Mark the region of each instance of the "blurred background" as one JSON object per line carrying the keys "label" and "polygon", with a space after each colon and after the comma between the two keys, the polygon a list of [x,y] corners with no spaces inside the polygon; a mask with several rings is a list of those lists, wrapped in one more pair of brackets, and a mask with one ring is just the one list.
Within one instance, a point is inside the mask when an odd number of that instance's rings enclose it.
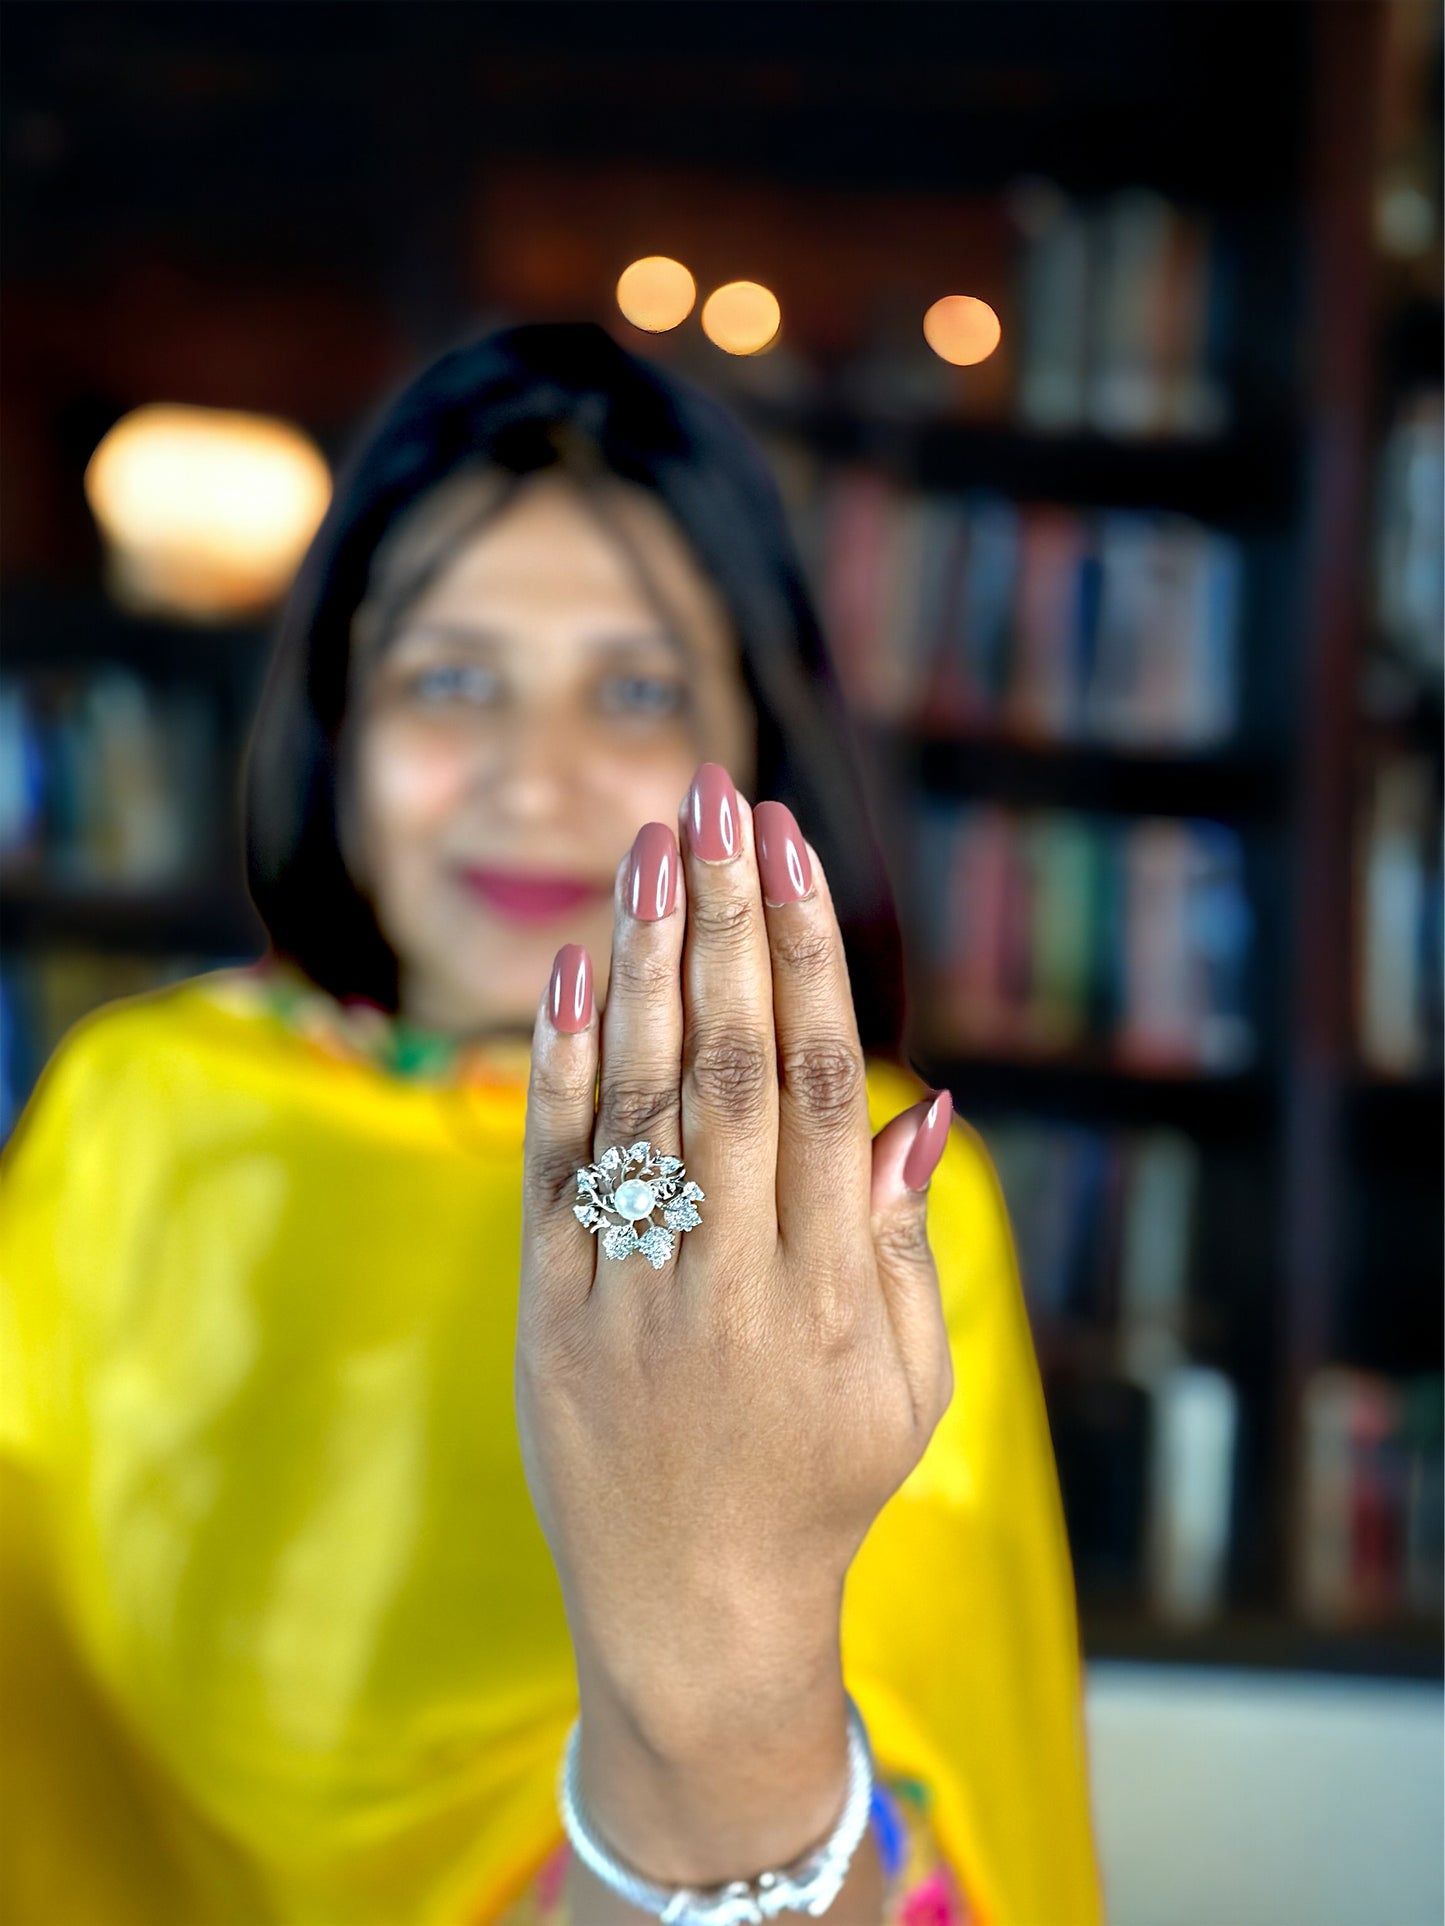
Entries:
{"label": "blurred background", "polygon": [[0,1125],[6,1132],[63,1030],[101,1000],[260,953],[242,872],[237,767],[279,603],[343,454],[383,397],[444,346],[507,320],[587,317],[733,402],[774,462],[861,732],[906,918],[917,1062],[984,1133],[1012,1207],[1065,1498],[1086,1647],[1099,1822],[1116,1926],[1438,1921],[1441,1915],[1442,1429],[1442,599],[1441,8],[1428,0],[735,5],[113,4],[5,8],[0,733]]}

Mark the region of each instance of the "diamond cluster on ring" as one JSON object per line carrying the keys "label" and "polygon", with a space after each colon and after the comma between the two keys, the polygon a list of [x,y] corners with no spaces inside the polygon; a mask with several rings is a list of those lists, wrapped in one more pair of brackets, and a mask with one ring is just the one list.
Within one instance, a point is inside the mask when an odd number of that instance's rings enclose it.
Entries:
{"label": "diamond cluster on ring", "polygon": [[[697,1206],[705,1197],[700,1186],[687,1178],[683,1160],[654,1152],[649,1142],[641,1140],[627,1147],[611,1145],[596,1163],[578,1168],[575,1181],[582,1200],[574,1205],[574,1215],[591,1232],[599,1234],[606,1256],[619,1261],[637,1251],[657,1270],[672,1256],[676,1235],[694,1228],[702,1221]],[[660,1209],[663,1222],[652,1221]]]}

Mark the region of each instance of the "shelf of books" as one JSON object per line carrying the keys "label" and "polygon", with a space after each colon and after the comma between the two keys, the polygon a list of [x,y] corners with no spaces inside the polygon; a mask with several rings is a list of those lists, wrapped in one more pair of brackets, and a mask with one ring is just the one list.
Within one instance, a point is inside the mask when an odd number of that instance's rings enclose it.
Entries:
{"label": "shelf of books", "polygon": [[[1020,246],[1013,392],[983,421],[945,405],[910,419],[903,377],[847,369],[803,411],[743,395],[785,490],[855,723],[877,769],[911,958],[914,1059],[983,1133],[1009,1203],[1059,1463],[1088,1651],[1156,1660],[1435,1675],[1441,1670],[1440,1071],[1439,378],[1399,405],[1380,454],[1376,502],[1347,538],[1370,553],[1376,599],[1360,619],[1388,640],[1353,652],[1366,688],[1353,760],[1331,779],[1356,786],[1355,841],[1330,857],[1346,869],[1355,955],[1321,957],[1296,874],[1315,835],[1303,757],[1322,683],[1311,660],[1315,517],[1298,477],[1312,394],[1276,395],[1268,432],[1246,445],[1230,388],[1226,291],[1193,364],[1126,318],[1151,313],[1190,241],[1227,285],[1228,235],[1133,195],[1080,209],[1063,200]],[[1312,1166],[1296,1144],[1309,1069],[1296,1013],[1305,977],[1349,973],[1357,1041],[1324,1171],[1341,1198],[1342,1246],[1316,1271],[1291,1246]],[[1298,1277],[1322,1294],[1317,1345],[1291,1322]],[[1071,272],[1094,296],[1035,313]]]}
{"label": "shelf of books", "polygon": [[247,630],[203,631],[125,617],[96,598],[19,588],[7,591],[6,648],[0,691],[0,1129],[7,1133],[46,1059],[70,1024],[101,1002],[261,953],[262,933],[244,888],[237,786],[242,735],[264,664],[264,639]]}

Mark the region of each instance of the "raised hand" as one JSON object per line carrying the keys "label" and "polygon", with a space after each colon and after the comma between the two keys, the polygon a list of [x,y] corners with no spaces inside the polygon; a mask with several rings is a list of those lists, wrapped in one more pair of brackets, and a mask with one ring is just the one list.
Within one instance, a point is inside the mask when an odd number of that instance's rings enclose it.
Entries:
{"label": "raised hand", "polygon": [[[864,1062],[838,923],[818,856],[781,803],[745,804],[721,766],[703,763],[672,827],[647,823],[619,868],[606,1011],[597,1016],[585,951],[562,950],[536,1020],[526,1129],[523,1251],[516,1368],[517,1418],[529,1486],[561,1579],[579,1669],[584,1769],[596,1815],[655,1878],[697,1881],[788,1858],[828,1832],[842,1796],[844,1744],[838,1622],[845,1574],[876,1514],[917,1462],[953,1392],[950,1355],[925,1223],[926,1187],[950,1127],[947,1094],[922,1102],[871,1136]],[[575,1217],[577,1168],[640,1139],[681,1158],[704,1193],[700,1220],[656,1271],[638,1254],[612,1260]]]}

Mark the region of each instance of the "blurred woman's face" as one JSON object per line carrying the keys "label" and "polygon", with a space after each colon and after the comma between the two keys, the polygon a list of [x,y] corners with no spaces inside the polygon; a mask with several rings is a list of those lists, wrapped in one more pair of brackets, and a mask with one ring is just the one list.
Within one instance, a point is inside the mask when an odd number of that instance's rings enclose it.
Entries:
{"label": "blurred woman's face", "polygon": [[677,808],[701,759],[723,762],[745,793],[753,787],[756,722],[725,607],[660,502],[639,487],[610,478],[604,498],[673,619],[670,625],[636,577],[630,558],[562,470],[530,476],[503,510],[462,543],[401,617],[373,659],[360,659],[347,721],[341,832],[348,866],[400,962],[400,1011],[415,1022],[454,1032],[531,1027],[556,949],[569,940],[587,945],[603,993],[611,950],[613,876],[638,827],[651,819],[675,827]]}

